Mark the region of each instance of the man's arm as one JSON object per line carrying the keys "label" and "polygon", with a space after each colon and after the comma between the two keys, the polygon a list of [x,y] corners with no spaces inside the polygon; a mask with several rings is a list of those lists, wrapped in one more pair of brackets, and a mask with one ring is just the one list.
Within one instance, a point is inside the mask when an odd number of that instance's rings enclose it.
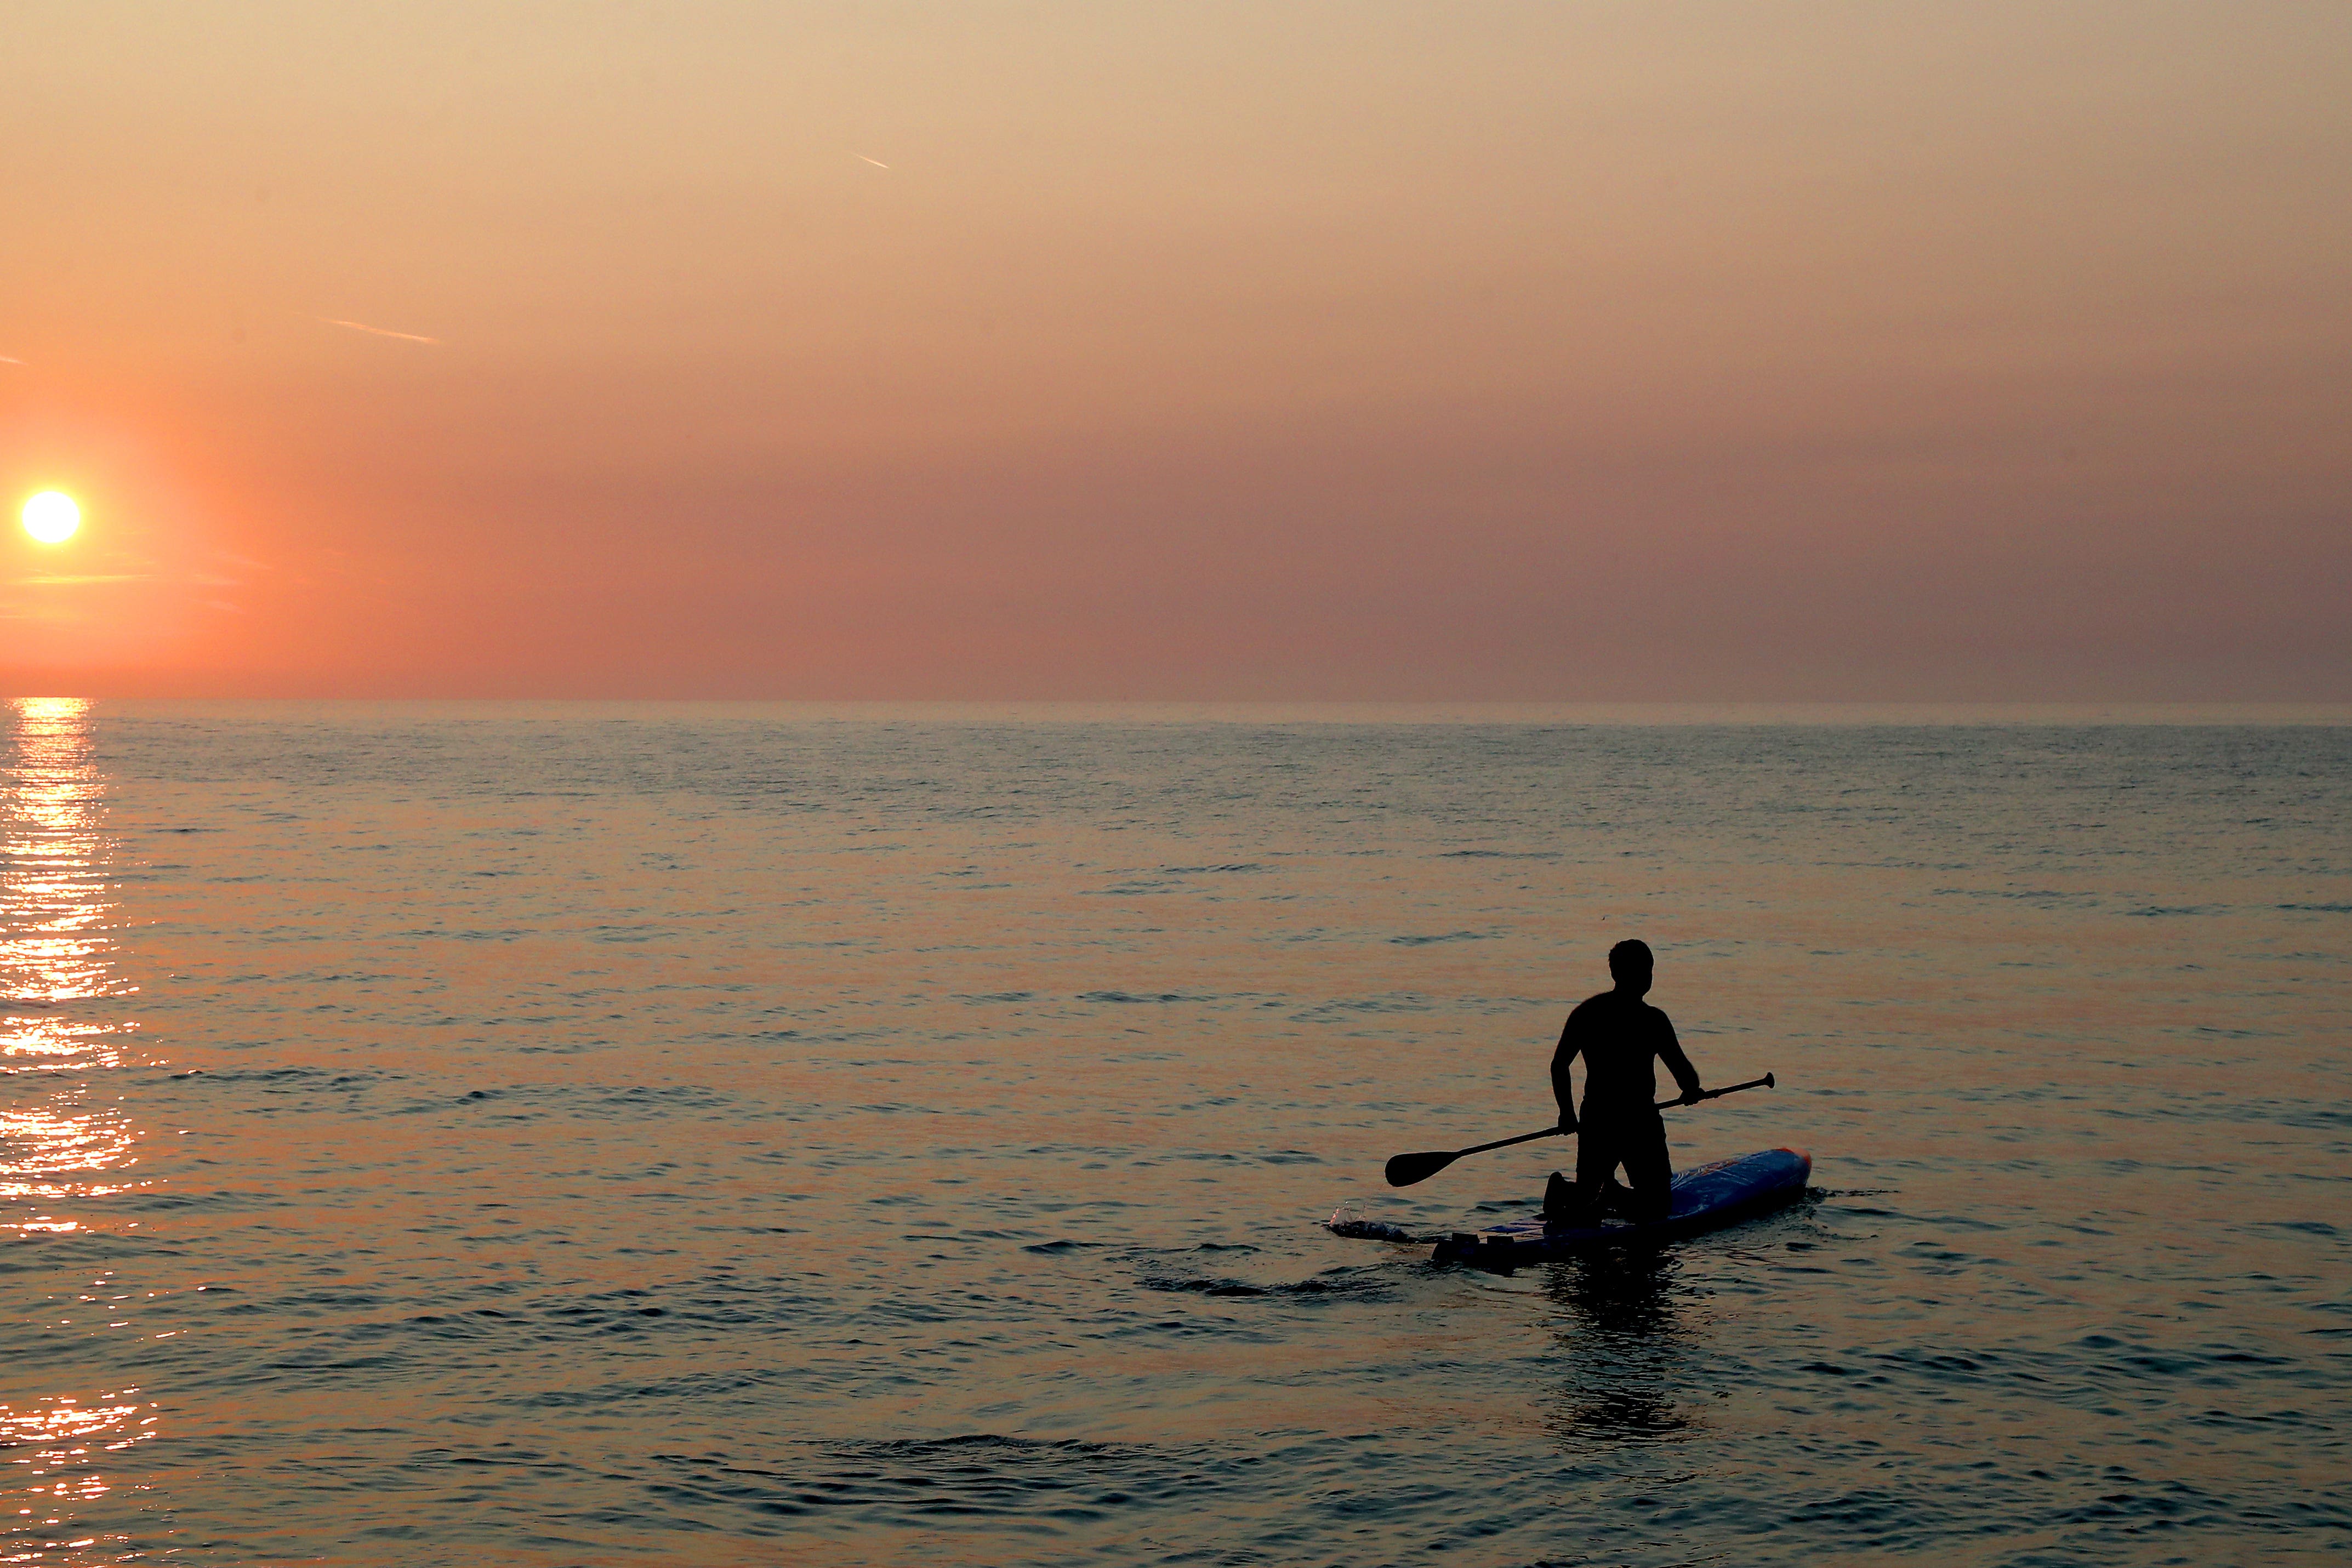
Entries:
{"label": "man's arm", "polygon": [[1559,1111],[1559,1125],[1563,1131],[1573,1132],[1577,1125],[1570,1066],[1580,1049],[1576,1012],[1572,1011],[1564,1026],[1550,1067],[1551,1082]]}
{"label": "man's arm", "polygon": [[1662,1010],[1654,1009],[1661,1028],[1663,1040],[1657,1055],[1666,1066],[1683,1092],[1684,1103],[1693,1103],[1701,1091],[1701,1081],[1699,1075],[1684,1052],[1671,1023]]}

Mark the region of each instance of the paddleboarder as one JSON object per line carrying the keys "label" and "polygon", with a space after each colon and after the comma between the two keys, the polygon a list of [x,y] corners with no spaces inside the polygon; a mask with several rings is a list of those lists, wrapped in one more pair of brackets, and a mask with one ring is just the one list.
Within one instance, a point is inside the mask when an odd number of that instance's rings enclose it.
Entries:
{"label": "paddleboarder", "polygon": [[[1639,939],[1617,943],[1607,955],[1614,988],[1591,997],[1570,1011],[1551,1063],[1550,1076],[1559,1112],[1559,1130],[1580,1136],[1574,1184],[1554,1171],[1547,1186],[1543,1218],[1552,1224],[1596,1223],[1612,1176],[1622,1166],[1633,1194],[1635,1218],[1664,1218],[1670,1206],[1672,1173],[1663,1122],[1654,1103],[1656,1089],[1654,1063],[1663,1061],[1682,1091],[1681,1104],[1696,1103],[1702,1096],[1700,1077],[1682,1050],[1667,1015],[1643,999],[1653,984],[1654,959],[1650,947]],[[1581,1115],[1576,1108],[1570,1067],[1580,1054],[1587,1065]]]}

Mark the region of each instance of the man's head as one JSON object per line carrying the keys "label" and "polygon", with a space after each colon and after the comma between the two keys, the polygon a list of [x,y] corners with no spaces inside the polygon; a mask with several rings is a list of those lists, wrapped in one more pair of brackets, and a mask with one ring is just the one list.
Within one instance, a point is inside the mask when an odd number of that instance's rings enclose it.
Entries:
{"label": "man's head", "polygon": [[1616,944],[1608,954],[1608,965],[1618,989],[1638,996],[1645,994],[1651,988],[1654,961],[1652,951],[1643,941],[1630,939]]}

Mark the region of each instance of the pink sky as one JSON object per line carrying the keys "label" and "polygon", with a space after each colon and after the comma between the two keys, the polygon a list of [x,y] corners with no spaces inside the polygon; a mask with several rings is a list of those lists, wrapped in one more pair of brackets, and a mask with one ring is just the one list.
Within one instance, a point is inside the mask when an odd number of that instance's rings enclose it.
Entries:
{"label": "pink sky", "polygon": [[100,695],[2352,701],[2352,8],[2112,5],[931,5],[10,7],[0,37],[0,495],[68,490],[87,519],[67,546],[0,538],[0,688]]}

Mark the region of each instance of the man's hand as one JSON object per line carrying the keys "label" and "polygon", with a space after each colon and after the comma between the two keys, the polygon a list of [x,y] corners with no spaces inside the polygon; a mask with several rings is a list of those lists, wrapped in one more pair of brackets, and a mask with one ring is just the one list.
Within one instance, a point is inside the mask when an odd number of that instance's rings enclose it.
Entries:
{"label": "man's hand", "polygon": [[1572,1112],[1563,1112],[1558,1124],[1557,1132],[1561,1135],[1572,1135],[1578,1132],[1578,1122]]}
{"label": "man's hand", "polygon": [[1701,1087],[1695,1086],[1685,1090],[1677,1103],[1685,1106],[1694,1105],[1701,1102],[1706,1097]]}

